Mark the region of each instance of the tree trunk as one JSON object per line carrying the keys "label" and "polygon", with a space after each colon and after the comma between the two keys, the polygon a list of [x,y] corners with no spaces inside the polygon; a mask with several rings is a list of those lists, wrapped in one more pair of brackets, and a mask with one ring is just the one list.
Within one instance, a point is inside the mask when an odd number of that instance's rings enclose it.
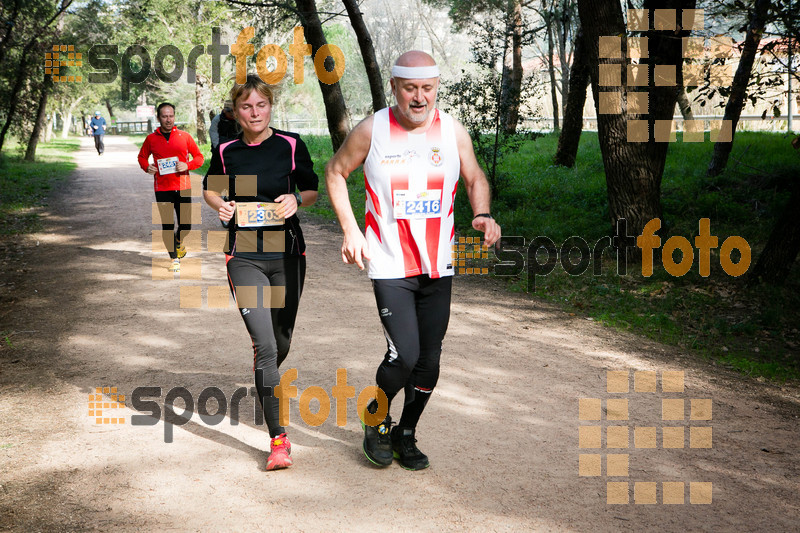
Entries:
{"label": "tree trunk", "polygon": [[54,110],[47,118],[46,123],[43,134],[40,135],[40,140],[46,143],[48,143],[52,140],[55,126],[57,122],[57,115]]}
{"label": "tree trunk", "polygon": [[[85,96],[80,96],[79,98],[72,102],[69,106],[67,110],[66,118],[63,123],[61,135],[62,138],[67,138],[69,134],[69,129],[72,124],[73,112],[75,108],[81,101]],[[82,129],[85,131],[85,127]]]}
{"label": "tree trunk", "polygon": [[[640,235],[647,222],[655,218],[662,218],[660,199],[660,188],[669,142],[653,142],[653,120],[672,120],[677,95],[673,87],[656,87],[651,75],[647,89],[649,96],[649,115],[629,115],[642,121],[648,132],[645,142],[636,142],[635,127],[643,123],[631,123],[633,137],[629,138],[627,109],[622,113],[599,113],[599,67],[590,68],[591,83],[597,113],[598,134],[606,177],[610,220],[614,229],[618,220],[627,220],[628,235]],[[578,4],[581,23],[588,52],[588,65],[606,64],[619,66],[621,72],[625,72],[627,46],[622,47],[622,58],[599,59],[599,36],[625,35],[626,31],[619,2],[615,0],[579,0]],[[688,35],[687,31],[674,32],[649,30],[646,34],[649,40],[649,59],[642,62],[651,70],[652,65],[675,65],[678,85],[682,85],[682,60],[681,37]],[[643,7],[652,13],[653,8],[677,9],[677,21],[682,19],[682,9],[694,9],[697,0],[645,0]],[[625,249],[628,260],[641,261],[641,250],[629,242]],[[603,91],[628,99],[625,90],[621,85],[603,86]]]}
{"label": "tree trunk", "polygon": [[[339,149],[349,131],[349,118],[339,82],[328,84],[319,81],[325,107],[328,127],[334,152]],[[327,44],[316,8],[315,0],[295,0],[300,20],[304,27],[307,41],[312,47],[312,55],[315,55],[319,48]]]}
{"label": "tree trunk", "polygon": [[507,9],[507,32],[506,39],[511,39],[511,63],[510,68],[504,65],[507,70],[502,89],[501,99],[503,128],[505,133],[512,134],[516,133],[519,117],[520,99],[523,75],[522,62],[522,10],[520,0],[508,0]]}
{"label": "tree trunk", "polygon": [[[46,20],[42,26],[26,44],[22,48],[21,56],[19,60],[15,74],[14,85],[11,91],[11,95],[8,106],[6,106],[4,115],[7,120],[0,131],[0,154],[3,150],[4,142],[12,120],[15,116],[23,83],[27,80],[27,68],[31,52],[36,48],[39,41],[45,34],[44,30],[58,18],[62,15],[72,2],[72,0],[61,0],[60,5],[55,13],[50,19]],[[15,0],[14,8],[15,10],[10,22],[13,23],[17,13],[17,9],[21,3]],[[4,48],[11,45],[8,32],[2,43]],[[4,55],[4,51],[0,51]],[[23,96],[30,96],[26,94]]]}
{"label": "tree trunk", "polygon": [[374,113],[386,106],[386,98],[381,74],[375,53],[371,36],[363,19],[360,9],[356,0],[343,0],[346,9],[352,26],[356,34],[369,83]]}
{"label": "tree trunk", "polygon": [[206,133],[204,99],[204,84],[205,76],[199,73],[197,73],[195,77],[195,92],[196,114],[196,138],[197,144],[201,145],[207,143]]}
{"label": "tree trunk", "polygon": [[[424,28],[427,35],[431,42],[432,50],[438,54],[437,64],[441,67],[445,66],[452,71],[452,55],[448,47],[448,43],[443,42],[440,33],[440,29],[433,26],[430,19],[424,16],[419,18],[419,22]],[[414,7],[418,13],[425,13],[428,8],[421,0],[415,0]]]}
{"label": "tree trunk", "polygon": [[566,115],[566,103],[569,84],[570,72],[569,59],[567,53],[567,49],[568,35],[571,23],[570,20],[569,1],[563,2],[557,17],[558,23],[556,27],[558,28],[558,50],[561,72],[561,84],[560,88],[561,100],[561,111],[562,115]]}
{"label": "tree trunk", "polygon": [[566,100],[566,110],[564,115],[563,124],[554,161],[554,165],[573,167],[576,159],[583,122],[583,117],[587,88],[590,78],[590,69],[587,59],[587,49],[582,31],[579,30],[576,37],[571,72]]}
{"label": "tree trunk", "polygon": [[548,70],[550,82],[552,106],[553,108],[553,128],[554,132],[559,132],[559,105],[557,93],[554,59],[553,26],[554,17],[552,10],[548,17],[547,28],[548,50]]}
{"label": "tree trunk", "polygon": [[729,98],[724,111],[723,121],[731,121],[731,142],[725,142],[719,141],[715,143],[713,154],[707,172],[708,176],[717,176],[726,168],[733,144],[733,139],[743,106],[747,87],[757,51],[758,46],[765,28],[767,13],[770,7],[770,0],[756,0],[745,38],[745,42],[733,81]]}
{"label": "tree trunk", "polygon": [[2,152],[7,133],[16,114],[20,94],[22,92],[22,86],[26,79],[28,63],[30,55],[30,49],[23,50],[21,59],[17,66],[15,83],[10,93],[9,105],[6,107],[5,116],[6,120],[0,133],[0,152]]}
{"label": "tree trunk", "polygon": [[110,129],[110,127],[111,119],[114,117],[113,110],[110,99],[106,98],[105,101],[104,101],[108,112],[109,120],[109,124],[108,125]]}
{"label": "tree trunk", "polygon": [[[30,8],[26,3],[20,0],[14,0],[13,10],[10,16],[4,15],[2,24],[7,27],[6,34],[0,42],[0,66],[5,58],[6,51],[10,48],[13,43],[12,33],[14,28],[19,25],[18,20],[21,7]],[[43,24],[34,34],[32,38],[23,47],[23,55],[45,35],[44,30],[58,18],[62,15],[71,4],[73,0],[60,0],[60,4],[56,5],[57,11],[47,20]],[[3,6],[7,9],[9,7]]]}
{"label": "tree trunk", "polygon": [[[672,121],[677,97],[674,87],[664,86],[656,86],[654,80],[655,65],[675,65],[678,86],[683,86],[682,65],[683,67],[682,38],[690,35],[691,29],[672,32],[651,30],[647,32],[649,51],[649,57],[642,60],[649,72],[649,108],[648,127],[650,132],[655,131],[655,121]],[[645,150],[657,181],[658,188],[656,192],[660,206],[660,185],[669,146],[669,142],[654,142],[652,133],[651,141],[645,144]],[[652,17],[655,9],[676,9],[676,24],[681,25],[683,9],[695,9],[697,0],[644,0],[643,8],[649,10]],[[654,27],[652,19],[650,27]]]}
{"label": "tree trunk", "polygon": [[7,28],[6,33],[0,43],[0,65],[2,65],[5,58],[5,54],[13,40],[12,34],[14,29],[16,26],[19,13],[19,9],[21,4],[21,0],[14,0],[11,16],[6,19],[5,24]]}
{"label": "tree trunk", "polygon": [[676,105],[677,105],[682,116],[685,121],[690,120],[694,120],[693,114],[690,102],[687,95],[684,87],[677,87],[677,100]]}
{"label": "tree trunk", "polygon": [[797,214],[800,210],[800,184],[795,183],[794,187],[788,204],[773,229],[767,243],[750,275],[751,282],[765,281],[777,284],[782,284],[788,275],[800,250],[800,224],[797,219]]}
{"label": "tree trunk", "polygon": [[23,160],[31,162],[35,161],[35,154],[42,130],[46,127],[46,107],[49,94],[52,84],[51,78],[48,76],[43,84],[39,100],[35,123],[28,142],[25,155]]}

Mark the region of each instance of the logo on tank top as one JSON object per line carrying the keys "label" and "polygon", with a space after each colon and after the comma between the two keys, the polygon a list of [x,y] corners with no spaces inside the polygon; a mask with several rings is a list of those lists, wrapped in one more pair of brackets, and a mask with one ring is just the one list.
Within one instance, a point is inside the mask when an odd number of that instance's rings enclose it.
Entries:
{"label": "logo on tank top", "polygon": [[442,150],[438,147],[432,147],[429,156],[430,162],[434,167],[438,167],[442,165],[442,156],[440,152]]}
{"label": "logo on tank top", "polygon": [[381,158],[380,165],[399,165],[406,164],[407,161],[404,155],[398,154],[389,154],[391,155],[386,155]]}
{"label": "logo on tank top", "polygon": [[404,165],[409,164],[416,158],[420,157],[416,150],[409,149],[400,154],[391,154],[385,155],[381,158],[380,163],[382,165]]}

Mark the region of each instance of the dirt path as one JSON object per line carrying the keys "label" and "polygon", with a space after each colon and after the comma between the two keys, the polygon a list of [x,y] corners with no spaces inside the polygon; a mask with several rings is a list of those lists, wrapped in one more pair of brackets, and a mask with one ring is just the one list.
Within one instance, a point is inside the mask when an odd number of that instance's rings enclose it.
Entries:
{"label": "dirt path", "polygon": [[[692,362],[685,354],[631,335],[617,333],[524,297],[504,293],[492,281],[463,276],[456,279],[450,331],[445,341],[441,381],[418,430],[419,446],[431,457],[432,467],[422,472],[370,468],[363,456],[354,398],[346,402],[347,425],[337,426],[335,401],[328,419],[318,428],[302,422],[297,398],[291,400],[291,435],[295,466],[282,472],[264,472],[268,439],[263,425],[254,425],[253,396],[242,399],[238,425],[231,425],[231,410],[221,424],[205,424],[196,413],[164,443],[165,425],[133,426],[130,394],[137,386],[162,387],[158,406],[172,387],[185,386],[197,401],[202,390],[216,385],[229,400],[236,389],[251,386],[251,347],[241,320],[234,309],[180,308],[180,289],[187,299],[199,290],[205,304],[208,287],[225,285],[221,255],[203,252],[188,255],[202,260],[202,280],[152,280],[152,258],[165,256],[150,250],[152,183],[135,165],[135,147],[121,138],[106,136],[107,154],[98,158],[86,138],[78,155],[79,170],[50,204],[45,231],[27,239],[21,258],[28,273],[13,286],[15,304],[0,311],[0,330],[14,332],[0,353],[0,527],[16,531],[145,530],[218,531],[358,531],[362,530],[579,531],[640,530],[791,531],[800,523],[799,391],[744,381],[722,370]],[[344,368],[356,394],[371,383],[385,345],[367,277],[339,259],[340,236],[330,225],[307,222],[309,270],[292,352],[285,368],[299,368],[295,384],[301,393],[314,384],[331,395],[337,369]],[[629,426],[628,449],[579,449],[579,426]],[[126,395],[127,408],[105,409],[104,416],[124,418],[124,424],[98,424],[88,413],[88,397],[105,385]],[[607,399],[628,399],[628,420],[579,421],[579,398],[596,398],[613,413],[620,405]],[[630,390],[627,394],[606,392],[606,370],[628,372]],[[628,476],[607,477],[606,454],[629,454]],[[663,449],[661,426],[684,427],[683,449]],[[607,504],[607,482],[629,483],[630,504]],[[683,419],[662,422],[662,399],[684,399]],[[691,399],[712,399],[711,421],[690,420]],[[662,392],[663,371],[684,371],[684,392]],[[634,392],[636,372],[656,371],[658,392]],[[602,476],[579,477],[579,455],[583,453],[586,469],[601,458]],[[210,209],[203,205],[203,230],[219,229]],[[712,428],[711,448],[690,448],[690,443],[707,445],[704,427]],[[691,482],[711,483],[711,504],[701,504],[706,486]],[[656,448],[635,448],[653,435]],[[661,502],[677,495],[685,503],[668,505]],[[641,385],[651,375],[637,374]]]}

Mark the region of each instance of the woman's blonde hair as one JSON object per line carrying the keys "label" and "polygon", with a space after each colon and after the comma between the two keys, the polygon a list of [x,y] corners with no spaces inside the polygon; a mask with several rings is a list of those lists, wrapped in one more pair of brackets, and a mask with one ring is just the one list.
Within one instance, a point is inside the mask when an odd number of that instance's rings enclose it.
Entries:
{"label": "woman's blonde hair", "polygon": [[274,91],[273,87],[266,83],[256,74],[248,74],[245,83],[241,84],[235,83],[230,91],[230,99],[235,109],[237,100],[243,97],[246,98],[255,90],[269,101],[272,106],[274,103]]}

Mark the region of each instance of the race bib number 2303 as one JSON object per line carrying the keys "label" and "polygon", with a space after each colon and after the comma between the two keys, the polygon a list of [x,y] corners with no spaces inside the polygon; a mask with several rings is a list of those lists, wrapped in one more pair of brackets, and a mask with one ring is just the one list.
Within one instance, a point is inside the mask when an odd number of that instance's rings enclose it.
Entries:
{"label": "race bib number 2303", "polygon": [[280,204],[269,202],[236,202],[236,224],[240,227],[254,227],[280,225],[284,224],[284,218],[277,215],[276,211]]}

